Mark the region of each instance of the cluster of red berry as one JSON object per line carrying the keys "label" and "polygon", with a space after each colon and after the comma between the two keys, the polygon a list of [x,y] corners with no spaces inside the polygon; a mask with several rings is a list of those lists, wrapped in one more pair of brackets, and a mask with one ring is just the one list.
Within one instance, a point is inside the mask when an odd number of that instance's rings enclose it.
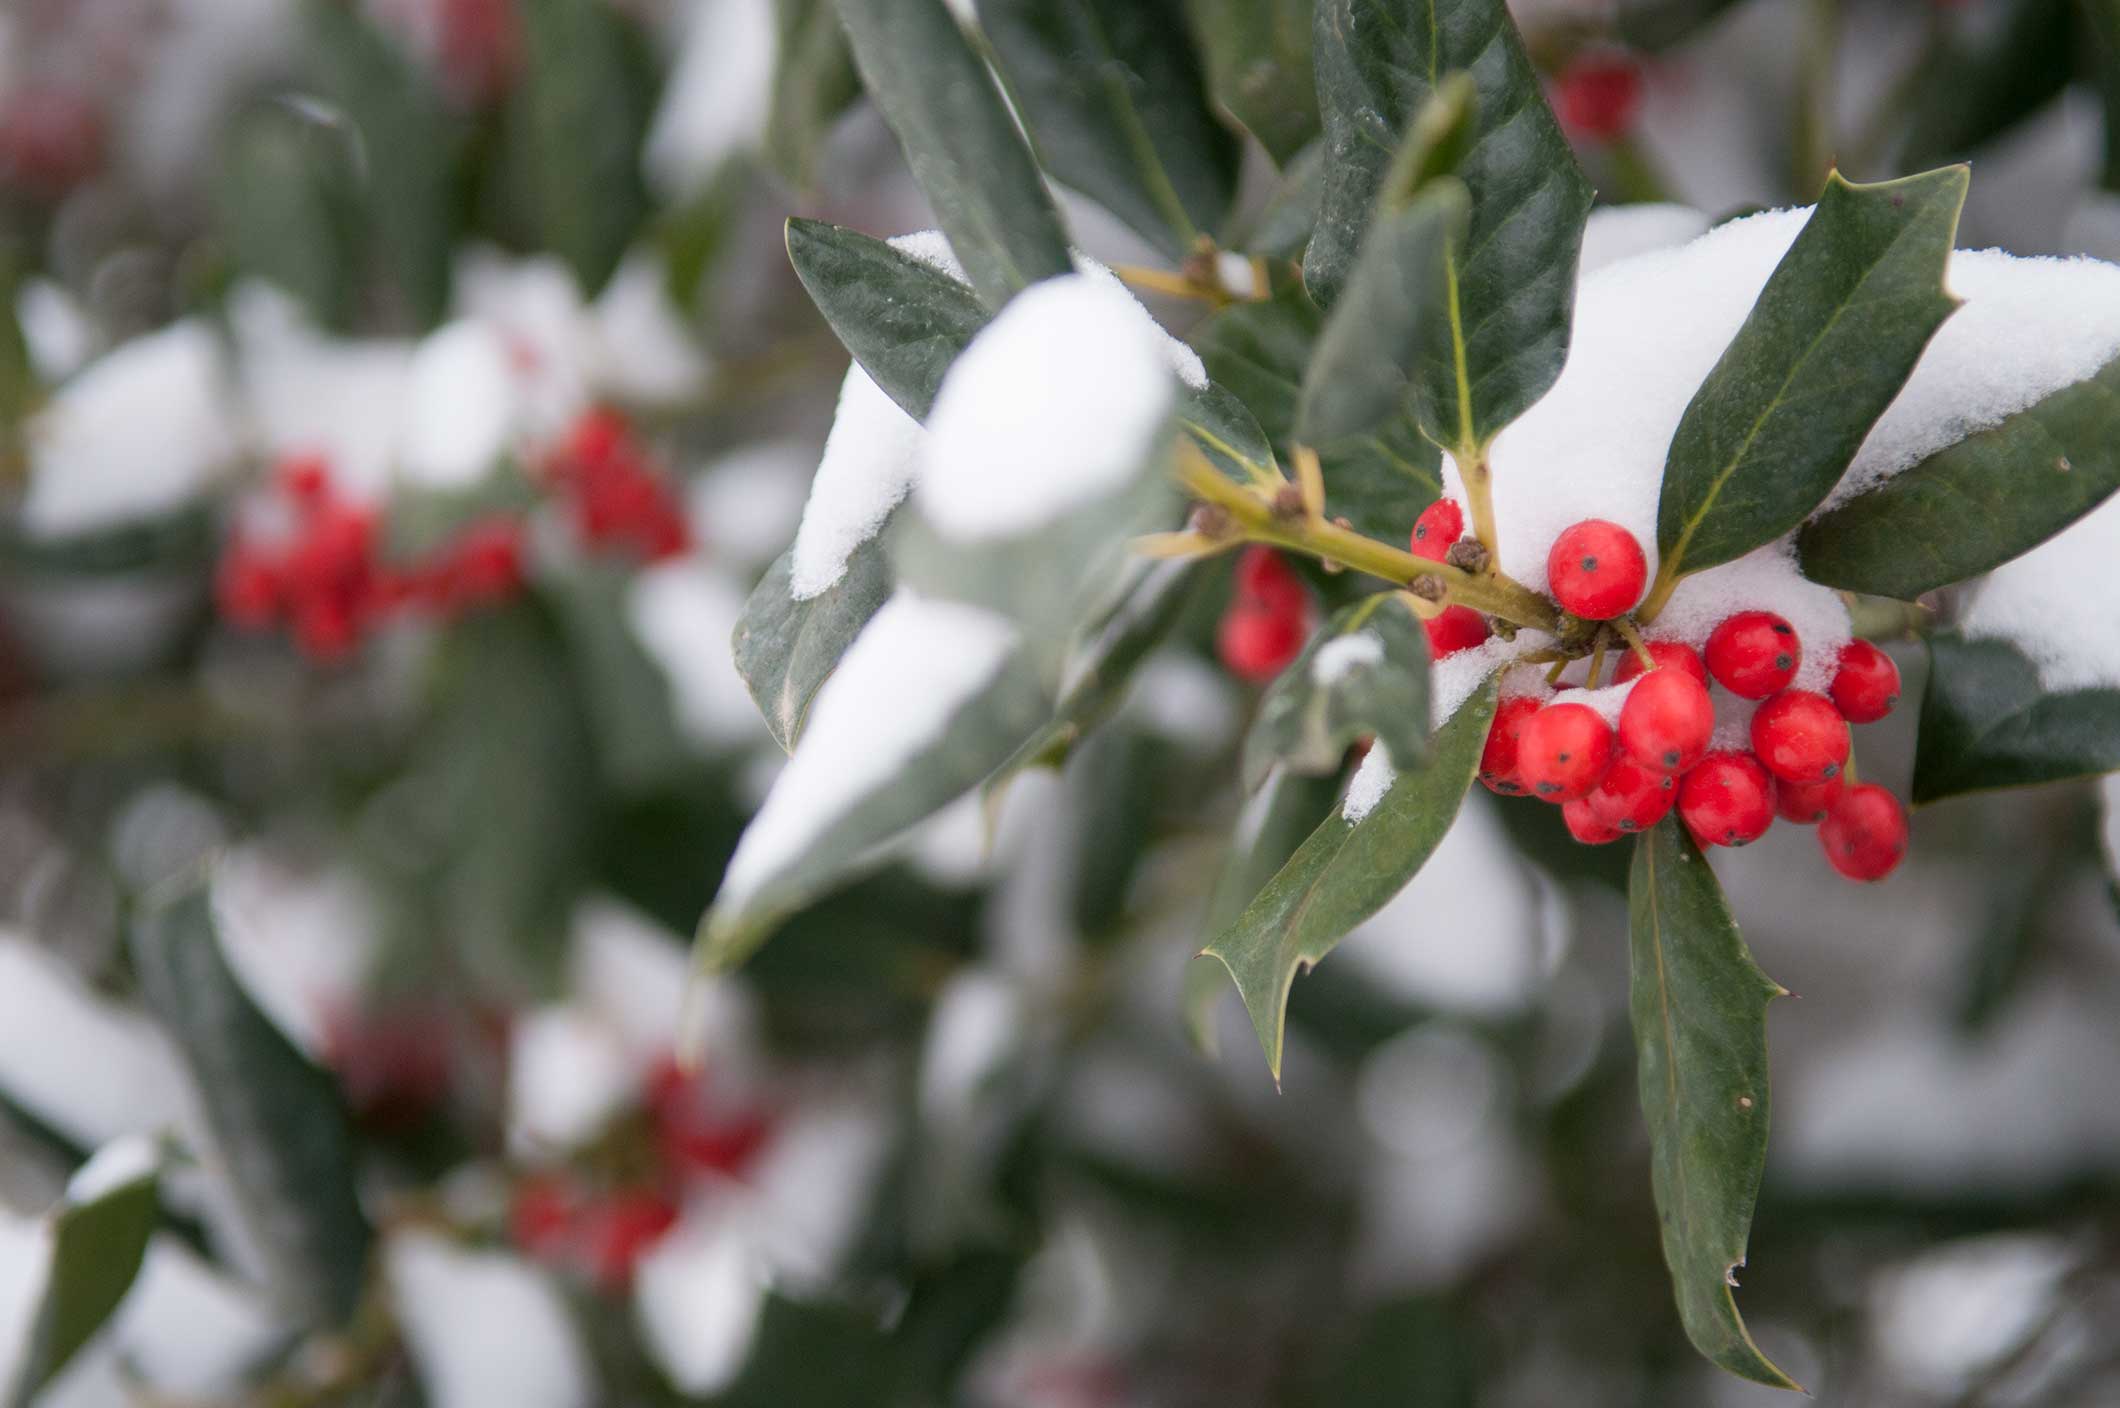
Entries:
{"label": "cluster of red berry", "polygon": [[600,1180],[580,1170],[542,1170],[525,1175],[516,1185],[510,1215],[510,1233],[517,1246],[536,1259],[574,1272],[608,1295],[628,1289],[639,1260],[676,1225],[687,1186],[705,1179],[742,1179],[772,1134],[772,1120],[761,1107],[729,1103],[704,1080],[666,1060],[656,1065],[645,1083],[646,1156],[633,1149],[628,1175]]}
{"label": "cluster of red berry", "polygon": [[524,586],[522,521],[498,515],[470,523],[425,557],[408,564],[384,560],[376,512],[342,496],[334,486],[328,464],[314,455],[285,459],[276,469],[272,484],[283,510],[275,533],[236,530],[224,548],[217,572],[216,593],[221,616],[242,629],[261,630],[285,624],[297,646],[319,664],[343,661],[374,631],[410,613],[446,619],[514,597]]}
{"label": "cluster of red berry", "polygon": [[[1887,715],[1898,700],[1899,672],[1888,656],[1869,641],[1853,640],[1840,652],[1829,696],[1793,687],[1803,648],[1790,622],[1770,612],[1748,609],[1721,620],[1699,650],[1677,641],[1657,641],[1623,657],[1613,683],[1634,681],[1613,724],[1588,704],[1568,700],[1565,685],[1550,699],[1509,697],[1497,711],[1481,760],[1480,779],[1498,795],[1530,795],[1559,805],[1572,836],[1585,844],[1605,844],[1652,826],[1673,809],[1700,845],[1740,847],[1763,836],[1777,814],[1794,823],[1819,825],[1822,848],[1836,871],[1856,880],[1879,880],[1895,868],[1907,849],[1908,828],[1904,808],[1884,786],[1848,782],[1852,723],[1871,723]],[[1611,620],[1635,606],[1646,585],[1646,558],[1633,536],[1616,524],[1594,519],[1565,529],[1551,548],[1548,564],[1550,592],[1563,609],[1585,620]],[[1712,749],[1717,720],[1710,682],[1741,700],[1760,701],[1749,723],[1749,749]]]}
{"label": "cluster of red berry", "polygon": [[690,547],[690,531],[683,506],[626,419],[614,411],[601,407],[581,414],[545,460],[545,476],[568,502],[579,538],[591,548],[623,553],[650,562],[682,554]]}

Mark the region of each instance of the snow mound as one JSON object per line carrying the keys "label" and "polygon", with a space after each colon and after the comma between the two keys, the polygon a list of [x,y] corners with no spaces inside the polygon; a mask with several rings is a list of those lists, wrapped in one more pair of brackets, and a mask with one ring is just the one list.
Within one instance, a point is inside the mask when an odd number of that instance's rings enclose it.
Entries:
{"label": "snow mound", "polygon": [[1360,824],[1382,800],[1396,780],[1396,772],[1385,745],[1374,741],[1350,780],[1341,808],[1341,816],[1351,826]]}
{"label": "snow mound", "polygon": [[798,601],[816,598],[842,579],[852,553],[873,537],[911,488],[925,436],[922,427],[879,387],[857,362],[846,373],[832,427],[796,534],[791,565],[791,595]]}
{"label": "snow mound", "polygon": [[2050,692],[2120,687],[2120,612],[2112,609],[2110,586],[2115,562],[2120,560],[2120,497],[2115,497],[2036,549],[1994,570],[1979,588],[1960,623],[1967,637],[2007,640],[2035,662],[2042,686]]}
{"label": "snow mound", "polygon": [[1592,211],[1586,226],[1578,266],[1579,278],[1635,255],[1669,249],[1700,237],[1711,227],[1707,214],[1679,203],[1651,202],[1600,207]]}

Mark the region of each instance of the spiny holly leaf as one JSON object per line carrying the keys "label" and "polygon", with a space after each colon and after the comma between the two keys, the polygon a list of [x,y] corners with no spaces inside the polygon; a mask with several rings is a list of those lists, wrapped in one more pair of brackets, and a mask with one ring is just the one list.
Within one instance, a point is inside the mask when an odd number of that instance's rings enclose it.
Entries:
{"label": "spiny holly leaf", "polygon": [[1243,746],[1243,777],[1248,790],[1260,786],[1277,763],[1299,773],[1318,775],[1337,771],[1349,747],[1360,737],[1372,734],[1396,765],[1415,765],[1426,759],[1428,747],[1428,649],[1425,629],[1400,593],[1382,591],[1340,610],[1268,689]]}
{"label": "spiny holly leaf", "polygon": [[1319,117],[1312,58],[1313,0],[1187,0],[1187,9],[1208,69],[1208,87],[1214,100],[1259,140],[1276,162],[1285,165],[1319,133]]}
{"label": "spiny holly leaf", "polygon": [[586,291],[595,292],[609,279],[641,224],[648,204],[637,157],[652,109],[651,75],[628,21],[601,0],[523,0],[519,7],[524,72],[509,101],[510,175],[520,182],[539,243],[565,259]]}
{"label": "spiny holly leaf", "polygon": [[1067,240],[1050,194],[1006,106],[942,0],[836,0],[866,87],[897,135],[918,185],[928,198],[975,290],[994,309],[1025,285],[1072,270]]}
{"label": "spiny holly leaf", "polygon": [[1769,1001],[1785,992],[1762,972],[1746,950],[1711,869],[1674,818],[1667,818],[1637,840],[1630,886],[1630,1012],[1638,1054],[1640,1093],[1651,1142],[1653,1188],[1680,1316],[1688,1337],[1700,1352],[1730,1373],[1773,1387],[1802,1390],[1758,1350],[1733,1299],[1765,1160],[1769,1113],[1765,1012]]}
{"label": "spiny holly leaf", "polygon": [[1234,197],[1240,149],[1236,136],[1218,123],[1208,108],[1204,80],[1178,0],[979,0],[979,19],[1042,163],[1059,180],[1093,198],[1174,259],[1184,259],[1202,233],[1218,232]]}
{"label": "spiny holly leaf", "polygon": [[12,1408],[26,1408],[104,1324],[125,1298],[141,1268],[157,1218],[160,1154],[149,1141],[135,1135],[106,1146],[76,1174],[59,1206],[50,1215],[47,1272],[17,1358],[13,1380],[0,1400]]}
{"label": "spiny holly leaf", "polygon": [[775,69],[764,137],[766,157],[787,181],[803,191],[812,185],[817,155],[834,124],[859,93],[859,81],[832,0],[775,0],[777,35]]}
{"label": "spiny holly leaf", "polygon": [[863,626],[888,597],[892,586],[888,560],[880,540],[872,539],[859,545],[849,556],[843,576],[825,591],[801,601],[794,598],[791,587],[792,552],[777,558],[746,601],[732,640],[736,667],[775,740],[785,751],[793,751],[814,697]]}
{"label": "spiny holly leaf", "polygon": [[2042,686],[2036,664],[2010,642],[1994,639],[1969,639],[1954,631],[1929,636],[1930,673],[1922,706],[1911,795],[1917,805],[1967,793],[2086,777],[2120,770],[2120,690],[2098,687],[2051,693]]}
{"label": "spiny holly leaf", "polygon": [[[1234,304],[1210,317],[1192,338],[1216,384],[1254,411],[1263,432],[1284,453],[1296,440],[1295,428],[1302,384],[1324,317],[1294,279],[1279,279],[1267,299]],[[1320,456],[1330,516],[1347,518],[1357,531],[1394,540],[1441,491],[1439,454],[1404,413],[1372,432],[1314,446]]]}
{"label": "spiny holly leaf", "polygon": [[963,282],[884,241],[841,227],[796,217],[787,223],[786,238],[790,259],[806,290],[837,336],[878,385],[915,419],[925,419],[945,372],[988,319],[988,310]]}
{"label": "spiny holly leaf", "polygon": [[1447,832],[1474,777],[1496,704],[1497,686],[1491,679],[1436,732],[1429,761],[1417,770],[1400,772],[1379,801],[1358,821],[1350,823],[1339,810],[1326,818],[1243,912],[1203,950],[1222,962],[1236,982],[1275,1080],[1280,1076],[1287,998],[1298,970],[1314,966],[1354,927],[1375,914],[1411,880]]}
{"label": "spiny holly leaf", "polygon": [[[1340,780],[1331,776],[1308,776],[1277,768],[1245,803],[1233,829],[1230,842],[1212,886],[1206,913],[1205,932],[1218,933],[1235,921],[1328,814],[1336,808]],[[1211,1057],[1218,1048],[1212,1017],[1213,1006],[1228,990],[1228,969],[1205,954],[1195,956],[1187,966],[1181,1002],[1186,1027],[1196,1046]]]}
{"label": "spiny holly leaf", "polygon": [[1742,327],[1689,404],[1669,449],[1658,509],[1659,580],[1666,588],[1683,574],[1730,561],[1796,527],[1833,490],[1876,420],[1896,397],[1929,340],[1958,303],[1942,286],[1969,175],[1962,165],[1874,185],[1854,185],[1834,174],[1809,220],[1767,283]]}
{"label": "spiny holly leaf", "polygon": [[1331,308],[1349,278],[1403,134],[1451,72],[1470,73],[1477,91],[1472,143],[1457,171],[1470,194],[1469,232],[1451,256],[1451,360],[1424,390],[1430,435],[1455,448],[1474,453],[1550,387],[1566,357],[1581,236],[1593,197],[1550,110],[1503,0],[1318,0],[1315,45],[1319,95],[1329,153],[1321,219],[1305,260],[1306,282],[1319,303]]}
{"label": "spiny holly leaf", "polygon": [[371,1234],[353,1187],[354,1149],[332,1079],[300,1053],[253,1004],[223,956],[208,888],[202,883],[163,899],[143,913],[132,931],[131,950],[142,988],[202,1096],[205,1118],[221,1162],[267,1265],[282,1308],[295,1320],[320,1326],[343,1325],[359,1300]]}
{"label": "spiny holly leaf", "polygon": [[2120,487],[2120,359],[2084,381],[2055,393],[1989,429],[1975,434],[1806,524],[1797,542],[1805,576],[1841,589],[1906,600],[1986,572],[2042,543],[2102,503]]}

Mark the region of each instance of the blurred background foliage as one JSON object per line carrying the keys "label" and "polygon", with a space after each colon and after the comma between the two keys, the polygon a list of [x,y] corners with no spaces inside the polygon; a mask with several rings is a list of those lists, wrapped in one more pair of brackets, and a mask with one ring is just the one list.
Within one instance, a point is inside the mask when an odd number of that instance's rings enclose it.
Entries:
{"label": "blurred background foliage", "polygon": [[[846,363],[786,266],[780,228],[791,213],[892,233],[933,223],[857,83],[827,0],[10,0],[0,36],[0,1212],[0,1359],[9,1402],[191,1404],[1741,1405],[1769,1397],[1698,1362],[1680,1334],[1659,1258],[1625,1017],[1620,859],[1567,844],[1553,811],[1473,801],[1417,883],[1295,991],[1284,1089],[1276,1093],[1226,997],[1189,1040],[1180,997],[1207,919],[1257,883],[1223,866],[1247,694],[1211,666],[1217,582],[1104,731],[1065,763],[940,818],[901,861],[810,911],[703,1002],[710,1056],[697,1079],[670,1068],[687,936],[780,757],[728,660],[743,594],[790,537]],[[1828,1404],[2093,1404],[2120,1401],[2120,960],[2112,786],[1957,800],[1923,812],[1911,861],[1881,888],[1813,885],[1809,841],[1786,833],[1718,863],[1761,963],[1802,997],[1771,1016],[1779,1119],[1742,1299],[1762,1344]],[[1978,170],[1962,238],[2019,252],[2120,254],[2120,10],[2105,0],[1524,0],[1515,11],[1603,201],[1681,201],[1714,215],[1811,198],[1831,161],[1864,180],[1969,154]],[[1239,194],[1238,250],[1281,257],[1317,177],[1305,0],[1170,0],[1142,10],[1188,36]],[[1063,190],[1078,242],[1113,263],[1172,271],[1174,254]],[[1294,780],[1256,804],[1293,844],[1334,801],[1332,785]],[[1864,766],[1903,783],[1912,729],[1884,727]],[[1201,310],[1156,304],[1182,332]]]}

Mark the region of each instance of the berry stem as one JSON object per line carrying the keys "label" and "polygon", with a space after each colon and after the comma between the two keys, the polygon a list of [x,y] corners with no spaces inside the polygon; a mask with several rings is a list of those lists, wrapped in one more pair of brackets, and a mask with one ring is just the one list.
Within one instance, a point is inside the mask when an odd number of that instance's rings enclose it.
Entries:
{"label": "berry stem", "polygon": [[1585,688],[1594,689],[1598,687],[1602,674],[1609,638],[1605,632],[1600,631],[1596,638]]}
{"label": "berry stem", "polygon": [[1678,579],[1676,575],[1669,574],[1660,563],[1657,576],[1648,596],[1634,614],[1640,624],[1645,625],[1652,623],[1668,601],[1676,587]]}
{"label": "berry stem", "polygon": [[1657,662],[1648,650],[1637,628],[1625,618],[1615,618],[1610,624],[1624,640],[1644,669],[1654,669]]}
{"label": "berry stem", "polygon": [[1299,512],[1283,512],[1261,488],[1239,484],[1218,471],[1193,444],[1187,443],[1178,452],[1176,472],[1181,485],[1196,497],[1227,512],[1244,540],[1264,543],[1305,554],[1403,586],[1426,577],[1442,585],[1449,601],[1521,626],[1558,634],[1561,622],[1552,604],[1519,584],[1497,576],[1477,576],[1445,563],[1428,561],[1324,519],[1304,504]]}
{"label": "berry stem", "polygon": [[1490,571],[1498,571],[1498,537],[1492,499],[1491,471],[1484,447],[1462,446],[1457,457],[1466,494],[1473,533],[1478,542],[1488,550]]}

